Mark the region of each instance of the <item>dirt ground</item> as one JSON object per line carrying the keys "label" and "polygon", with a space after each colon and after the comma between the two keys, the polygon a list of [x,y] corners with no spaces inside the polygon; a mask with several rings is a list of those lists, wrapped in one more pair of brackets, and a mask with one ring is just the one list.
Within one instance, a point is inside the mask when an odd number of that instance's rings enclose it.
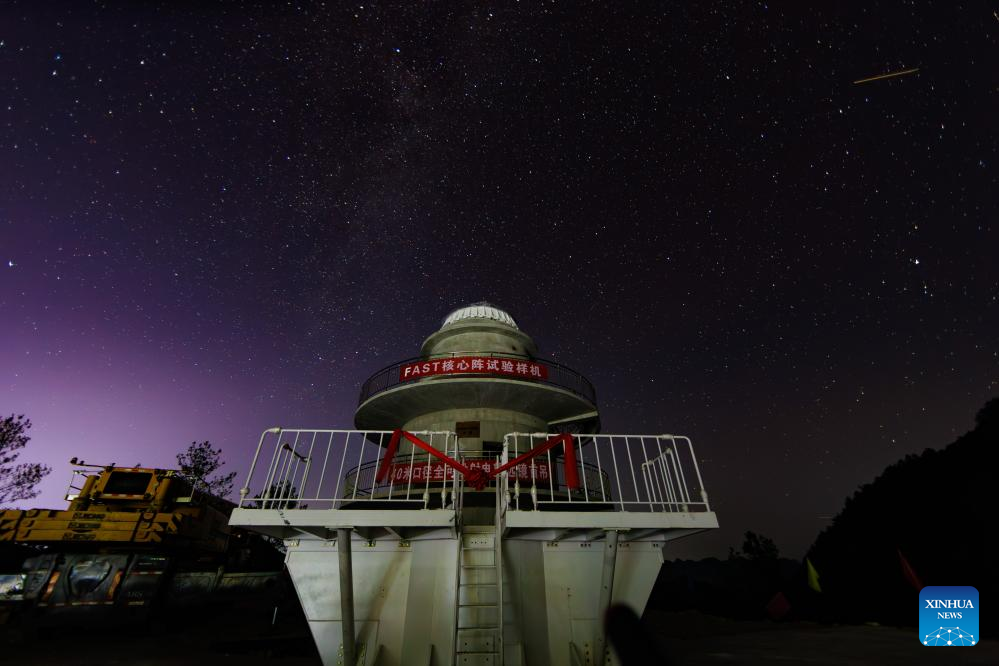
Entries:
{"label": "dirt ground", "polygon": [[[975,647],[950,649],[946,655],[918,643],[914,628],[903,629],[877,626],[831,626],[802,623],[739,622],[695,613],[661,613],[649,610],[642,623],[661,646],[666,659],[653,657],[646,662],[681,666],[789,664],[824,665],[999,664],[999,641],[985,641]],[[109,627],[68,630],[37,630],[33,632],[8,629],[0,635],[0,663],[21,665],[84,666],[178,666],[188,664],[322,666],[305,626],[291,623],[277,628],[248,630],[233,626],[211,629],[212,622],[201,620],[188,627],[181,621],[173,626],[129,629]]]}
{"label": "dirt ground", "polygon": [[844,665],[999,664],[999,641],[985,641],[973,647],[952,649],[945,656],[939,653],[943,648],[928,648],[919,643],[916,628],[901,628],[878,626],[823,625],[808,623],[782,623],[734,621],[693,612],[665,613],[649,610],[643,619],[643,623],[659,642],[670,659],[666,663],[682,666],[732,665],[755,666],[765,664]]}

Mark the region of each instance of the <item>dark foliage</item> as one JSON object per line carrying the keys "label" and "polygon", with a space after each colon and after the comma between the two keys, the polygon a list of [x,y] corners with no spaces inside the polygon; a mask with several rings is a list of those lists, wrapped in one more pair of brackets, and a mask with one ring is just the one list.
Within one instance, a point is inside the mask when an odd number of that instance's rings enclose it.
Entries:
{"label": "dark foliage", "polygon": [[306,504],[299,504],[298,499],[292,499],[298,497],[298,490],[290,481],[286,480],[279,483],[272,483],[267,491],[254,496],[253,500],[265,500],[263,501],[251,501],[246,505],[250,508],[279,509],[304,509],[308,508]]}
{"label": "dark foliage", "polygon": [[38,495],[37,485],[42,478],[51,472],[51,467],[38,463],[16,463],[21,451],[31,440],[27,433],[32,424],[25,415],[12,415],[0,420],[0,508],[12,502],[34,498]]}
{"label": "dark foliage", "polygon": [[744,535],[744,541],[742,547],[742,551],[736,551],[730,548],[729,559],[744,558],[754,561],[770,561],[777,560],[779,556],[779,552],[777,547],[773,540],[763,535],[759,535],[751,531],[747,531]]}
{"label": "dark foliage", "polygon": [[177,455],[177,461],[182,475],[191,482],[195,489],[219,497],[226,497],[231,493],[236,472],[225,474],[215,474],[225,464],[221,457],[222,449],[214,449],[208,440],[201,442],[192,442],[185,452]]}

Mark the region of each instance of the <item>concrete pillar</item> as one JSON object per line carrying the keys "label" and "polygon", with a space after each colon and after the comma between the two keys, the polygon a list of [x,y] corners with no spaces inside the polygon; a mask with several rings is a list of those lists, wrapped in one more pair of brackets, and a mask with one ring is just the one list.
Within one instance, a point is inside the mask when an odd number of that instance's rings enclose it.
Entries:
{"label": "concrete pillar", "polygon": [[342,631],[342,641],[344,664],[348,666],[356,666],[356,657],[354,613],[354,604],[351,551],[351,528],[339,528],[337,532],[337,548],[339,555],[339,567]]}
{"label": "concrete pillar", "polygon": [[603,561],[599,602],[600,624],[594,650],[594,663],[600,666],[604,665],[605,659],[606,642],[605,616],[611,604],[613,595],[613,584],[615,572],[619,533],[615,530],[606,531],[606,538]]}

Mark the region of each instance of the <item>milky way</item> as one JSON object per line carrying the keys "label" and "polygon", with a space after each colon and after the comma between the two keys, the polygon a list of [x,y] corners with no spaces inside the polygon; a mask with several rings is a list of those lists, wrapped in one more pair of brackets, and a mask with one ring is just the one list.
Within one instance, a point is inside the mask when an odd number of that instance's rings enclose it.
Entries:
{"label": "milky way", "polygon": [[[412,356],[451,308],[485,299],[507,308],[547,355],[585,373],[596,384],[606,432],[681,433],[692,436],[723,529],[687,547],[721,555],[748,528],[772,536],[785,553],[799,555],[853,490],[904,454],[943,445],[970,427],[975,410],[999,391],[996,141],[998,23],[982,6],[869,3],[787,9],[764,3],[579,7],[574,3],[353,5],[166,3],[7,3],[0,18],[0,413],[25,412],[35,423],[25,457],[54,465],[38,503],[60,508],[69,459],[168,466],[192,439],[211,439],[243,474],[260,430],[268,426],[348,427],[363,379],[390,362]],[[855,86],[866,75],[914,68],[914,74]]]}

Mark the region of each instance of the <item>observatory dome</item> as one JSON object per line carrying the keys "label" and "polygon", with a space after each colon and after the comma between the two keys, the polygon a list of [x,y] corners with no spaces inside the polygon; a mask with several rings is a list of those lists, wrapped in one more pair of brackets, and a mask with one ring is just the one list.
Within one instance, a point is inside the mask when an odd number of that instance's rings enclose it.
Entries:
{"label": "observatory dome", "polygon": [[486,302],[479,302],[455,310],[448,315],[443,322],[443,327],[457,322],[469,319],[487,319],[496,321],[502,323],[519,330],[515,320],[506,312]]}

